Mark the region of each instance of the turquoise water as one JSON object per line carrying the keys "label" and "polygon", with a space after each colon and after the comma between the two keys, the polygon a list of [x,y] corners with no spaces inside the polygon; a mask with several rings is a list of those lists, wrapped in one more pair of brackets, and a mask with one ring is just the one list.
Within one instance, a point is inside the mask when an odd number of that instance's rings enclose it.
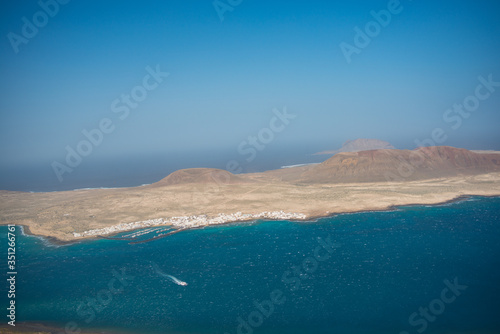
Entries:
{"label": "turquoise water", "polygon": [[[340,215],[309,223],[277,222],[258,222],[247,224],[233,224],[183,232],[149,243],[130,245],[126,241],[96,240],[67,246],[55,247],[38,238],[21,235],[18,230],[17,245],[18,267],[16,303],[18,321],[32,321],[89,328],[126,330],[139,333],[365,333],[431,333],[500,332],[500,198],[472,198],[465,201],[434,207],[420,206],[405,207],[389,212],[372,212]],[[6,227],[0,227],[1,236],[0,258],[6,260]],[[1,310],[7,306],[6,285],[2,285]],[[171,275],[186,282],[187,286],[178,285],[164,275]],[[6,261],[2,260],[0,267],[3,276],[7,270]],[[114,279],[123,269],[126,276],[121,281]],[[418,315],[419,308],[430,308],[426,315]],[[455,293],[446,286],[458,284]],[[408,318],[415,312],[412,322]]]}

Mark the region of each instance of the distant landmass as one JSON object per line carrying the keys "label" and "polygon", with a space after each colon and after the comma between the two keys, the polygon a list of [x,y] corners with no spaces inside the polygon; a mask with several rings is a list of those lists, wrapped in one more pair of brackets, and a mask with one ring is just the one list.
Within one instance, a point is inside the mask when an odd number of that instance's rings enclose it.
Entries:
{"label": "distant landmass", "polygon": [[341,152],[321,163],[285,168],[258,173],[240,174],[236,175],[224,170],[209,168],[199,168],[185,169],[174,172],[150,186],[155,187],[192,183],[199,184],[238,184],[282,181],[296,184],[301,183],[345,183],[424,180],[436,178],[475,175],[491,172],[500,171],[500,153],[493,151],[485,151],[475,152],[464,149],[445,146],[436,146],[432,147],[423,147],[412,150],[383,149],[353,152]]}
{"label": "distant landmass", "polygon": [[496,171],[500,171],[500,155],[496,153],[477,153],[464,149],[442,146],[419,148],[412,150],[406,150],[388,149],[338,153],[324,162],[311,168],[297,176],[297,181],[302,182],[327,183],[356,182],[375,182],[395,180],[422,180],[436,178],[473,175]]}
{"label": "distant landmass", "polygon": [[437,146],[410,150],[382,149],[353,152],[340,152],[319,164],[285,168],[258,173],[240,174],[236,175],[224,170],[208,168],[199,168],[179,170],[150,185],[129,188],[95,189],[41,193],[0,191],[0,224],[17,224],[26,226],[31,233],[68,241],[76,240],[80,236],[89,236],[84,232],[106,230],[108,234],[123,227],[152,226],[159,222],[164,225],[172,225],[179,229],[229,222],[234,216],[236,220],[254,219],[258,217],[269,219],[288,219],[292,217],[306,219],[339,213],[367,210],[383,210],[397,205],[442,203],[465,195],[500,196],[500,152],[475,151],[444,146]]}
{"label": "distant landmass", "polygon": [[342,152],[355,152],[368,150],[385,149],[396,149],[388,142],[376,139],[357,139],[355,140],[349,140],[344,143],[340,149],[329,151],[323,151],[314,154],[317,155],[333,155]]}

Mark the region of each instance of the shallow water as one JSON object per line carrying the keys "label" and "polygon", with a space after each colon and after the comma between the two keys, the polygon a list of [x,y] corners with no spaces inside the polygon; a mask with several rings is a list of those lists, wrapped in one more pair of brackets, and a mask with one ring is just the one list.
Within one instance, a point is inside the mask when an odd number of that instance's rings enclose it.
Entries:
{"label": "shallow water", "polygon": [[[38,238],[21,235],[18,228],[17,244],[18,268],[16,301],[18,321],[33,321],[90,328],[124,329],[141,333],[381,333],[420,332],[433,333],[500,332],[500,257],[500,198],[477,198],[442,206],[420,206],[404,207],[394,211],[348,214],[322,219],[314,223],[262,222],[227,225],[183,232],[148,243],[132,245],[120,240],[97,240],[60,247],[50,247]],[[162,277],[153,269],[152,262],[156,263],[161,272],[187,282],[188,286],[180,286]],[[6,260],[6,227],[0,227],[4,247],[0,247],[0,257]],[[2,305],[7,305],[6,292],[1,290]],[[1,273],[7,272],[6,261],[1,261]],[[455,294],[449,287],[455,282],[459,287]]]}

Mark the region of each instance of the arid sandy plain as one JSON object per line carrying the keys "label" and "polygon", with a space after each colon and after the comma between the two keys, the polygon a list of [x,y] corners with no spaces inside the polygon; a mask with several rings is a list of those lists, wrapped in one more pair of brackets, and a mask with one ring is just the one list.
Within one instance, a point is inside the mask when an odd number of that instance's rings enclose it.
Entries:
{"label": "arid sandy plain", "polygon": [[[155,185],[127,188],[65,191],[63,192],[33,193],[0,191],[1,224],[14,224],[27,226],[32,234],[56,238],[62,241],[75,241],[74,232],[79,233],[89,230],[112,226],[116,224],[179,216],[201,215],[216,216],[221,213],[228,214],[239,212],[246,214],[256,214],[266,211],[281,211],[304,214],[308,219],[340,213],[368,210],[383,210],[394,206],[410,204],[433,204],[449,201],[465,195],[476,195],[489,196],[500,195],[500,172],[486,174],[401,182],[387,182],[331,184],[298,184],[269,179],[261,180],[261,174],[246,174],[247,182],[226,183],[218,182],[190,183],[167,185]],[[205,173],[213,173],[213,170],[199,170]]]}

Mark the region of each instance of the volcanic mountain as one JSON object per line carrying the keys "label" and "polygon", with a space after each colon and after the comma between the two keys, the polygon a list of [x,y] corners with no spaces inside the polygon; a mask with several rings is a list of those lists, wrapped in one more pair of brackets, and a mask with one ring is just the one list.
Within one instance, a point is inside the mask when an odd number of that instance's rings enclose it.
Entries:
{"label": "volcanic mountain", "polygon": [[295,176],[297,182],[310,183],[366,182],[418,180],[465,175],[474,175],[491,172],[500,171],[500,153],[477,153],[464,149],[444,146],[418,148],[414,150],[403,150],[389,149],[339,153],[320,164],[314,166]]}
{"label": "volcanic mountain", "polygon": [[258,173],[241,174],[235,175],[225,170],[205,168],[198,168],[179,170],[158,181],[149,187],[159,187],[183,184],[207,184],[212,183],[229,185],[253,182],[282,182],[296,184],[319,184],[400,181],[409,181],[448,177],[475,175],[492,172],[500,171],[500,153],[477,153],[464,149],[444,146],[418,148],[414,150],[383,149],[354,152],[340,152],[320,164],[274,170]]}
{"label": "volcanic mountain", "polygon": [[225,170],[210,168],[192,168],[186,169],[177,170],[161,180],[147,187],[158,187],[174,185],[185,184],[234,184],[247,182],[249,181],[239,175],[235,175]]}

